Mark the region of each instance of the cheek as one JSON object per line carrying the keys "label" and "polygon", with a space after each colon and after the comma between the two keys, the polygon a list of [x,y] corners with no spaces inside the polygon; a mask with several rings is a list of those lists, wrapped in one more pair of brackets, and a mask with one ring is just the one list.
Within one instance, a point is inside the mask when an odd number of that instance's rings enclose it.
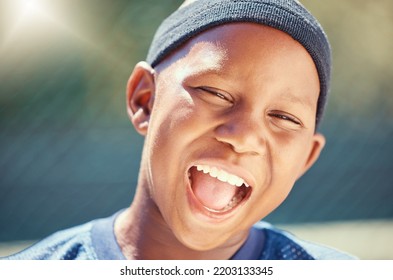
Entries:
{"label": "cheek", "polygon": [[149,124],[147,136],[145,141],[149,160],[149,165],[150,175],[153,185],[161,184],[168,185],[172,185],[182,179],[178,176],[183,176],[185,173],[187,158],[193,147],[192,142],[199,136],[198,131],[198,118],[191,98],[181,92],[166,92],[166,96],[158,95],[154,105]]}
{"label": "cheek", "polygon": [[170,88],[164,86],[159,89],[153,109],[150,126],[154,139],[154,143],[168,142],[166,140],[171,139],[171,144],[176,145],[179,149],[184,144],[189,144],[194,142],[213,130],[214,124],[218,118],[210,108],[199,99],[192,95],[181,86]]}
{"label": "cheek", "polygon": [[195,128],[197,124],[196,119],[196,115],[193,109],[193,104],[184,99],[176,98],[170,100],[168,97],[165,101],[160,103],[153,112],[151,122],[151,126],[149,126],[153,138],[153,142],[158,149],[161,147],[168,145],[167,149],[173,146],[177,146],[180,147],[185,142],[189,141],[192,136],[192,128]]}
{"label": "cheek", "polygon": [[310,137],[307,136],[309,135],[305,135],[301,137],[295,137],[287,136],[277,137],[277,141],[273,142],[276,144],[272,149],[273,172],[276,174],[276,179],[281,180],[285,180],[291,187],[298,178],[307,162],[308,157],[310,152]]}

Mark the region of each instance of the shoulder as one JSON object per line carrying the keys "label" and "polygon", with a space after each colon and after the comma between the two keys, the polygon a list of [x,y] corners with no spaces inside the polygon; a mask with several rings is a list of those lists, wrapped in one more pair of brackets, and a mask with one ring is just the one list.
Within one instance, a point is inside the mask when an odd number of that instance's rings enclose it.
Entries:
{"label": "shoulder", "polygon": [[264,248],[260,259],[281,259],[294,260],[298,259],[313,260],[334,260],[355,259],[355,257],[330,247],[315,243],[303,240],[288,232],[277,228],[268,223],[261,221],[254,225],[254,230],[256,230],[265,236]]}
{"label": "shoulder", "polygon": [[85,224],[68,229],[57,232],[51,235],[19,253],[5,258],[11,260],[43,260],[56,259],[58,260],[97,259],[96,255],[92,247],[91,232],[93,221]]}

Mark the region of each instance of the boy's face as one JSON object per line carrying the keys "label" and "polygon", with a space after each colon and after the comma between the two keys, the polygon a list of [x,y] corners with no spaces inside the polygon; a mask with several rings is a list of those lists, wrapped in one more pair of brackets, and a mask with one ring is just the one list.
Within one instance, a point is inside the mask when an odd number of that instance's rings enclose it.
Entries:
{"label": "boy's face", "polygon": [[[251,23],[239,23],[217,27],[197,36],[159,65],[154,76],[146,83],[146,76],[151,75],[146,69],[136,70],[145,73],[135,80],[128,98],[144,110],[145,117],[133,115],[135,125],[148,122],[142,170],[150,196],[166,223],[181,242],[192,249],[205,250],[245,239],[248,230],[253,224],[267,215],[285,199],[297,179],[315,162],[324,144],[323,136],[315,133],[315,120],[319,88],[317,71],[308,52],[288,35],[278,30]],[[146,108],[149,99],[151,105],[154,97],[154,101],[151,113]]]}

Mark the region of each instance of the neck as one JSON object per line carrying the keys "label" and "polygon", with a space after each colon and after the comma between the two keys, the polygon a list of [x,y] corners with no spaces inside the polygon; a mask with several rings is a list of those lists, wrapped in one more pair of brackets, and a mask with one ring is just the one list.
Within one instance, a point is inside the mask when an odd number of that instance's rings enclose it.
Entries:
{"label": "neck", "polygon": [[139,186],[135,195],[134,200],[130,207],[117,218],[115,225],[115,234],[118,242],[123,253],[127,259],[204,259],[229,259],[240,247],[245,241],[247,234],[243,233],[236,238],[214,249],[206,251],[201,251],[193,250],[183,245],[176,237],[163,218],[158,208],[147,192],[147,188],[143,186]]}

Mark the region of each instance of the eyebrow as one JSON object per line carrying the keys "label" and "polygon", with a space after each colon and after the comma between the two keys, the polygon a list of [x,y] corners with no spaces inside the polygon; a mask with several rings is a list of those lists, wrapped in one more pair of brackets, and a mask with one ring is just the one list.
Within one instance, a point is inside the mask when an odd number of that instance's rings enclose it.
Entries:
{"label": "eyebrow", "polygon": [[292,103],[299,104],[306,107],[311,110],[317,105],[315,104],[313,104],[309,98],[303,99],[293,95],[286,91],[286,92],[280,95],[279,98],[280,100],[284,100],[288,101]]}
{"label": "eyebrow", "polygon": [[221,65],[210,65],[206,67],[192,67],[183,69],[184,72],[185,70],[185,75],[183,75],[183,80],[186,81],[197,79],[204,77],[209,77],[210,79],[221,80],[225,80],[226,73],[225,72]]}
{"label": "eyebrow", "polygon": [[222,77],[223,73],[221,67],[219,66],[212,66],[212,67],[200,69],[193,69],[193,70],[189,72],[187,76],[191,77],[206,76],[218,76]]}

